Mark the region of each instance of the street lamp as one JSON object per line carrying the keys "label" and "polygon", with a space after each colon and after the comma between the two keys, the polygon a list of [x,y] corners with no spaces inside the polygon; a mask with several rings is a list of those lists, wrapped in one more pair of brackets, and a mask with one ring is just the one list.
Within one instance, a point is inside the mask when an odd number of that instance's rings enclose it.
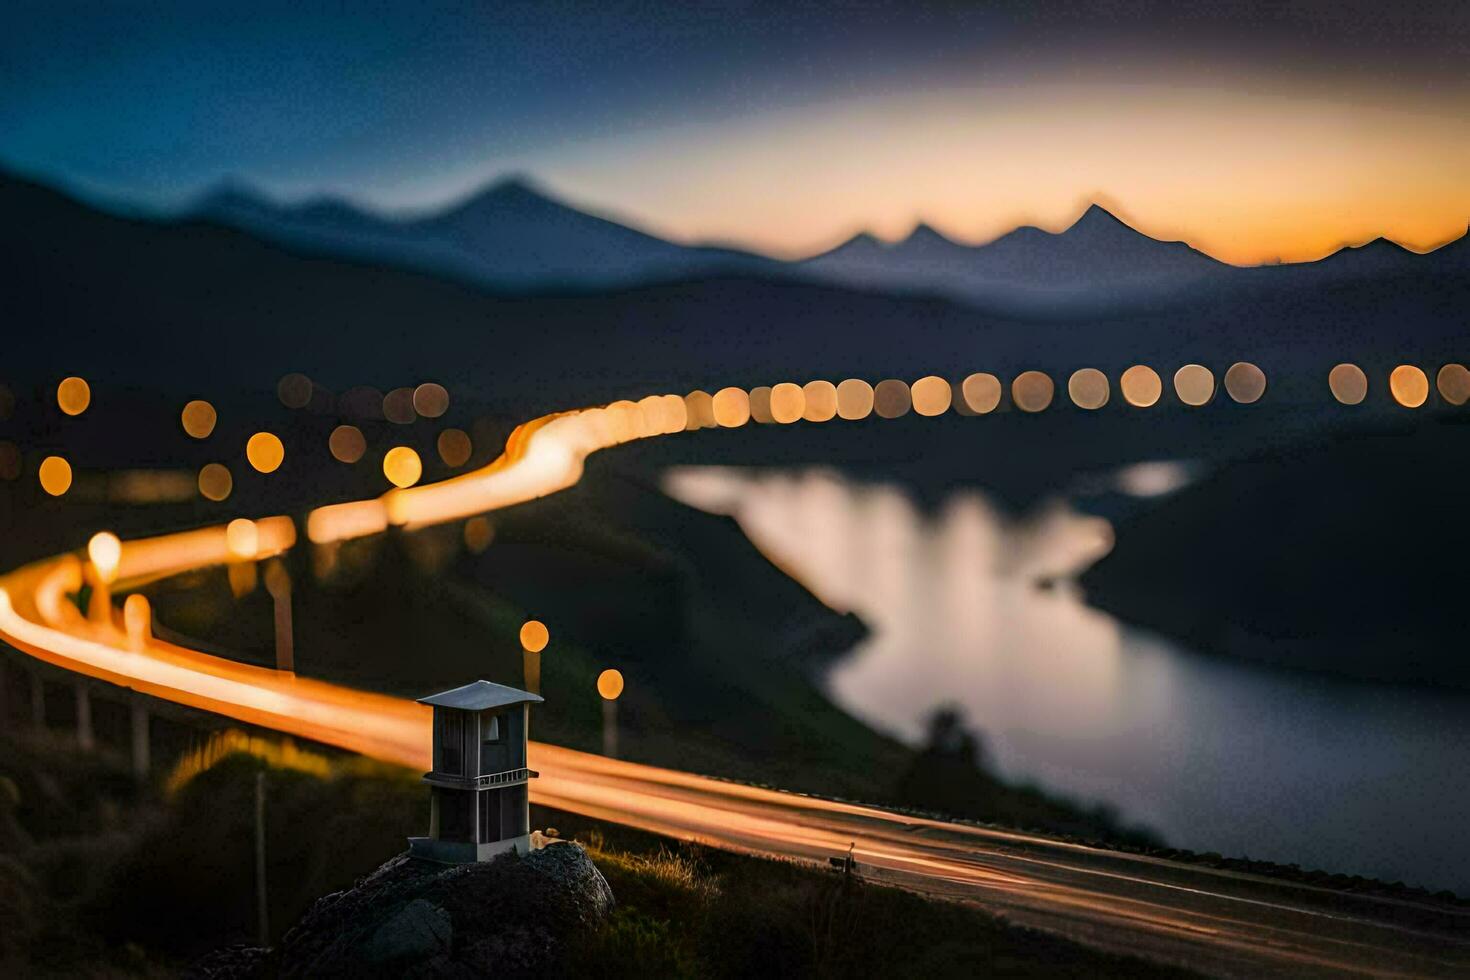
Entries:
{"label": "street lamp", "polygon": [[280,557],[268,561],[264,577],[266,588],[273,601],[274,627],[277,670],[294,673],[294,640],[292,620],[292,585],[289,572]]}
{"label": "street lamp", "polygon": [[121,557],[121,542],[114,533],[103,531],[93,535],[88,544],[87,551],[93,588],[87,612],[89,617],[94,623],[105,624],[110,622],[110,586],[116,579]]}
{"label": "street lamp", "polygon": [[549,642],[549,630],[542,622],[532,619],[523,624],[519,632],[519,637],[523,652],[523,678],[526,690],[535,694],[541,694],[540,687],[541,672],[540,655]]}
{"label": "street lamp", "polygon": [[597,690],[603,701],[603,754],[610,758],[617,758],[618,752],[617,701],[624,689],[624,678],[617,669],[606,669],[597,678]]}
{"label": "street lamp", "polygon": [[255,560],[259,550],[259,531],[254,521],[240,518],[229,522],[225,530],[225,543],[228,556],[227,572],[231,589],[237,600],[254,591],[258,582],[257,570]]}
{"label": "street lamp", "polygon": [[[129,698],[132,760],[135,779],[141,783],[147,780],[151,765],[150,756],[149,717],[144,696],[134,690]],[[148,599],[142,594],[134,593],[127,597],[123,606],[124,629],[129,649],[135,652],[142,652],[150,638],[152,612]]]}

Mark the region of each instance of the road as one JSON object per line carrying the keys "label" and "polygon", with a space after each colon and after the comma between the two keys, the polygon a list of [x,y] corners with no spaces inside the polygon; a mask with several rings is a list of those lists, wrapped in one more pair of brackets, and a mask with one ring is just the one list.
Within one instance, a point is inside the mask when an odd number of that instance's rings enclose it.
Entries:
{"label": "road", "polygon": [[[1357,896],[1280,881],[775,791],[533,743],[530,762],[542,775],[533,785],[534,802],[662,834],[753,854],[822,862],[852,849],[862,875],[878,881],[981,905],[1014,921],[1113,951],[1135,954],[1224,976],[1312,975],[1470,976],[1470,911],[1408,901]],[[85,618],[66,597],[100,572],[73,553],[28,565],[0,577],[0,638],[22,652],[67,670],[235,719],[423,770],[429,767],[429,709],[410,701],[244,664],[157,640],[144,620],[125,618],[109,605],[98,618]],[[308,536],[317,548],[394,524],[414,526],[454,519],[547,493],[576,482],[587,453],[631,439],[683,430],[665,400],[657,411],[617,406],[549,417],[517,430],[501,459],[480,471],[444,483],[318,510],[307,521]],[[213,563],[260,560],[295,546],[295,527],[286,517],[252,522],[248,536],[217,527],[125,543],[116,567],[104,575],[116,589]]]}

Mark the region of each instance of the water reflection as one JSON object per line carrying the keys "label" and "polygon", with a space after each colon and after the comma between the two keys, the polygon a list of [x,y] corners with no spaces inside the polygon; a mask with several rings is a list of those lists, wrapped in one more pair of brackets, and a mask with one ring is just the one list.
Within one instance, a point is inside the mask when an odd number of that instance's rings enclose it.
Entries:
{"label": "water reflection", "polygon": [[1470,891],[1470,847],[1456,831],[1454,816],[1470,808],[1470,777],[1461,763],[1470,747],[1470,697],[1345,683],[1190,654],[1086,606],[1067,578],[1108,551],[1112,540],[1109,524],[1057,504],[1022,522],[997,512],[978,493],[957,493],[933,515],[925,515],[895,486],[854,484],[831,472],[773,473],[699,467],[671,472],[666,485],[673,496],[710,511],[732,514],[761,549],[834,608],[857,612],[873,629],[873,636],[830,674],[833,696],[855,714],[910,741],[919,738],[923,714],[939,701],[958,701],[986,734],[991,759],[1004,772],[1082,798],[1112,802],[1126,818],[1150,825],[1178,845]]}

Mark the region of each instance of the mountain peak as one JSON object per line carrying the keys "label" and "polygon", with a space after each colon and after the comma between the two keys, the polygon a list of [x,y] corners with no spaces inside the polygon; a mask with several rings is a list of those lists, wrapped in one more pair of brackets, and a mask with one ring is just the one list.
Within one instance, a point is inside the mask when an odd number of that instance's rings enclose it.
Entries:
{"label": "mountain peak", "polygon": [[923,244],[927,243],[944,244],[955,244],[952,240],[926,222],[920,221],[914,227],[908,236],[903,240],[903,244]]}
{"label": "mountain peak", "polygon": [[513,172],[500,177],[484,188],[477,194],[472,196],[520,197],[530,197],[549,199],[550,195],[534,178],[525,173]]}
{"label": "mountain peak", "polygon": [[1082,233],[1115,232],[1121,229],[1136,234],[1140,233],[1100,204],[1093,202],[1086,209],[1062,234]]}
{"label": "mountain peak", "polygon": [[441,218],[513,213],[527,215],[567,212],[572,210],[526,175],[514,173],[500,178],[463,198],[449,204],[434,217]]}

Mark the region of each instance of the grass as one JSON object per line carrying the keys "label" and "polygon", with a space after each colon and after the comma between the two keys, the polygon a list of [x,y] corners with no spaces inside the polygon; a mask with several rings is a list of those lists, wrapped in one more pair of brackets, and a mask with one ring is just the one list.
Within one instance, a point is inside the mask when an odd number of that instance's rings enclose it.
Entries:
{"label": "grass", "polygon": [[548,812],[545,817],[564,821],[561,833],[583,840],[619,900],[613,918],[574,949],[569,975],[614,978],[631,977],[866,976],[914,977],[1031,976],[1160,977],[1184,974],[1131,959],[1101,954],[1045,934],[1012,927],[978,909],[871,884],[839,872],[792,862],[753,858],[660,839]]}
{"label": "grass", "polygon": [[[423,831],[427,802],[417,774],[277,737],[221,735],[186,756],[151,786],[135,787],[121,758],[83,754],[62,740],[0,738],[0,975],[170,976],[207,951],[256,937],[252,798],[257,771],[266,773],[269,909],[273,938],[278,938],[318,896],[348,886],[403,849],[405,836]],[[585,842],[619,903],[608,922],[573,945],[565,974],[607,977],[870,976],[1049,975],[1164,976],[1148,964],[1099,954],[1041,934],[1015,929],[975,908],[923,898],[802,864],[733,855],[535,807],[532,822]]]}

